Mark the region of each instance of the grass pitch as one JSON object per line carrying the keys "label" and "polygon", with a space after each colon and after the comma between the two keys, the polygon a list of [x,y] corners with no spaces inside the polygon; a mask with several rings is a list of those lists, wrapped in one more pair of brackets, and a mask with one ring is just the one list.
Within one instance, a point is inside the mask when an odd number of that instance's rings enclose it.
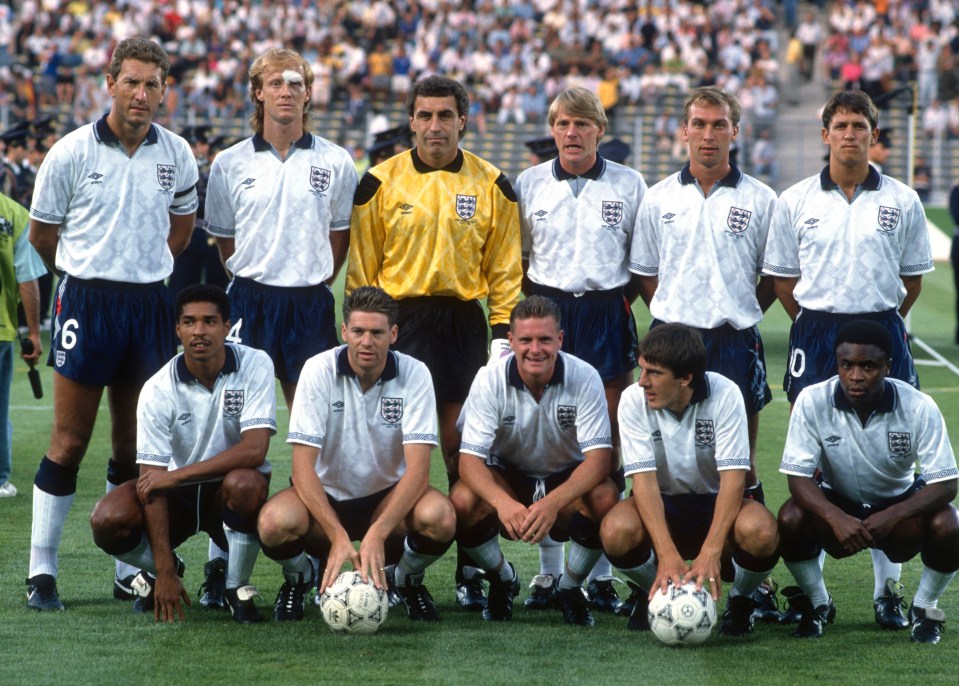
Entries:
{"label": "grass pitch", "polygon": [[[593,630],[566,628],[558,612],[528,613],[522,607],[522,591],[512,623],[489,625],[457,608],[453,601],[453,554],[448,554],[428,571],[427,582],[444,620],[434,625],[412,624],[398,608],[376,635],[359,637],[332,635],[311,605],[302,623],[238,626],[223,612],[207,611],[194,604],[182,625],[156,625],[151,618],[132,615],[129,604],[111,599],[113,564],[92,542],[87,517],[104,488],[105,468],[109,453],[108,412],[103,404],[61,546],[59,590],[68,610],[61,614],[39,614],[25,608],[25,580],[29,554],[32,478],[47,445],[52,414],[50,370],[41,369],[46,398],[33,400],[24,367],[18,361],[11,400],[14,429],[14,481],[21,495],[0,501],[0,640],[5,658],[3,684],[349,683],[379,684],[412,683],[553,684],[564,683],[817,684],[954,684],[959,663],[959,637],[953,624],[959,615],[959,586],[950,587],[941,604],[949,619],[943,643],[937,647],[913,645],[906,632],[883,632],[872,622],[872,568],[868,554],[826,563],[826,581],[838,607],[837,621],[820,641],[791,639],[789,626],[758,625],[752,636],[736,640],[716,636],[697,649],[665,649],[649,634],[627,632],[625,619],[600,615]],[[762,326],[775,401],[761,413],[759,462],[769,505],[775,510],[786,499],[786,482],[777,471],[787,427],[788,407],[781,390],[789,322],[779,306],[775,304]],[[912,317],[912,332],[958,365],[959,349],[955,346],[951,270],[940,264],[924,281],[924,290]],[[922,365],[919,370],[924,390],[936,399],[951,429],[953,447],[959,446],[959,378],[943,367]],[[285,441],[288,413],[278,392],[278,433],[271,446],[275,490],[288,481],[291,451]],[[185,583],[196,604],[206,555],[206,537],[196,537],[178,550],[187,562]],[[277,565],[261,556],[252,579],[263,595],[262,608],[267,615],[282,579]],[[536,548],[504,541],[504,549],[526,584],[539,567]],[[905,566],[902,580],[913,593],[921,567],[916,559]],[[442,461],[436,458],[432,470],[433,483],[446,490]],[[783,587],[793,582],[781,563],[773,576]],[[636,308],[640,332],[648,326],[649,313],[641,305]]]}

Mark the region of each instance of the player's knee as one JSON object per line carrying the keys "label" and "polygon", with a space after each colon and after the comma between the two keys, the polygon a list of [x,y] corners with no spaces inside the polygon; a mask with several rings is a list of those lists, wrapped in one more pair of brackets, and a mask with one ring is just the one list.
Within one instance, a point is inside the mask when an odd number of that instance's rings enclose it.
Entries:
{"label": "player's knee", "polygon": [[139,528],[140,514],[133,485],[122,487],[103,497],[96,503],[90,516],[90,524],[94,540],[97,546],[108,552],[126,552],[115,550],[119,541],[127,537],[133,528]]}
{"label": "player's knee", "polygon": [[472,527],[475,523],[483,519],[489,513],[483,505],[484,502],[461,481],[456,483],[450,493],[449,500],[454,510],[455,526],[459,531]]}
{"label": "player's knee", "polygon": [[928,527],[928,532],[933,541],[942,545],[951,545],[959,551],[959,513],[954,506],[950,505],[945,506],[929,518]]}
{"label": "player's knee", "polygon": [[615,508],[603,518],[600,527],[600,536],[604,550],[609,554],[616,556],[624,555],[640,543],[641,535],[641,527],[637,526],[638,522],[635,518],[626,516],[621,508]]}
{"label": "player's knee", "polygon": [[763,507],[757,504],[751,511],[742,513],[735,523],[735,530],[736,542],[739,547],[756,557],[770,557],[775,555],[779,545],[779,536],[776,521]]}
{"label": "player's knee", "polygon": [[417,505],[415,516],[419,526],[419,533],[435,541],[451,541],[456,531],[456,514],[453,505],[449,499],[434,491],[427,491],[427,495],[423,497]]}
{"label": "player's knee", "polygon": [[601,520],[619,501],[619,494],[611,479],[606,479],[584,496],[584,501],[591,517],[597,520]]}
{"label": "player's knee", "polygon": [[224,476],[222,487],[228,508],[234,511],[248,516],[254,514],[262,507],[268,496],[268,483],[265,477],[258,471],[251,469],[237,469],[229,472]]}
{"label": "player's knee", "polygon": [[285,508],[275,501],[270,499],[260,510],[257,521],[257,529],[259,537],[264,547],[275,547],[288,542],[295,537],[296,523],[296,517],[290,508]]}
{"label": "player's knee", "polygon": [[806,512],[796,503],[794,499],[790,498],[782,506],[779,511],[777,519],[777,525],[780,536],[784,539],[793,537],[797,535],[802,531],[807,519]]}

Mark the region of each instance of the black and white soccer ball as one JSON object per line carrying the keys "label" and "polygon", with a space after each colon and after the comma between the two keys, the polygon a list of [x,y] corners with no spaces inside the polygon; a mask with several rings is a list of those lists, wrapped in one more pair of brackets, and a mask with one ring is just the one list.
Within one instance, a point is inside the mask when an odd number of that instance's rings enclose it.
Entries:
{"label": "black and white soccer ball", "polygon": [[372,581],[364,582],[359,572],[352,570],[341,573],[333,583],[322,594],[320,602],[320,612],[327,625],[336,633],[373,634],[385,620],[387,616],[389,605],[387,592],[374,586]]}
{"label": "black and white soccer ball", "polygon": [[651,630],[660,641],[669,646],[693,646],[702,644],[709,638],[717,621],[717,613],[714,601],[705,589],[697,590],[694,582],[689,582],[679,586],[669,585],[665,593],[657,591],[648,604],[648,618]]}

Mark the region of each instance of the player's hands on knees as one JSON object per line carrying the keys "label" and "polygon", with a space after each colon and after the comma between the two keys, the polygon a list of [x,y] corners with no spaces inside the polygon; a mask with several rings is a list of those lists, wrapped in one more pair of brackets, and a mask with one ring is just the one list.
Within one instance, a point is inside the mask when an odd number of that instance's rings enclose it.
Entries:
{"label": "player's hands on knees", "polygon": [[553,527],[558,517],[559,509],[546,497],[535,502],[528,508],[526,517],[522,525],[522,540],[527,543],[537,544],[545,538]]}
{"label": "player's hands on knees", "polygon": [[900,521],[889,509],[872,514],[866,518],[862,523],[871,536],[873,544],[877,544],[891,535],[893,531]]}
{"label": "player's hands on knees", "polygon": [[507,503],[497,508],[497,516],[511,540],[521,540],[525,531],[524,524],[528,515],[528,509],[518,501],[510,499]]}
{"label": "player's hands on knees", "polygon": [[670,556],[660,556],[657,566],[657,573],[654,581],[650,589],[649,598],[651,599],[655,593],[660,592],[665,593],[670,583],[677,586],[681,584],[683,578],[689,569],[685,561],[677,554]]}
{"label": "player's hands on knees", "polygon": [[874,540],[870,532],[861,520],[844,513],[829,524],[837,541],[847,553],[852,553],[858,552],[874,545]]}
{"label": "player's hands on knees", "polygon": [[144,472],[138,477],[136,484],[136,489],[138,498],[142,505],[148,504],[151,498],[154,493],[175,487],[177,483],[174,472],[157,469],[152,469]]}
{"label": "player's hands on knees", "polygon": [[327,565],[317,591],[322,594],[327,587],[333,583],[340,573],[344,564],[349,561],[355,570],[362,570],[360,556],[349,539],[345,531],[332,543],[327,559]]}
{"label": "player's hands on knees", "polygon": [[684,583],[690,581],[695,582],[698,591],[708,584],[710,594],[714,601],[718,601],[721,590],[721,558],[717,555],[701,553],[693,562],[691,567],[686,573],[683,579]]}
{"label": "player's hands on knees", "polygon": [[191,601],[187,592],[180,579],[175,575],[168,576],[158,576],[155,582],[154,591],[154,613],[156,621],[172,623],[178,618],[181,622],[185,620],[185,613],[181,600],[187,605],[191,605]]}
{"label": "player's hands on knees", "polygon": [[357,569],[365,581],[372,581],[377,588],[386,590],[387,584],[385,569],[385,550],[384,541],[380,536],[372,535],[372,531],[360,542],[359,553],[359,565]]}

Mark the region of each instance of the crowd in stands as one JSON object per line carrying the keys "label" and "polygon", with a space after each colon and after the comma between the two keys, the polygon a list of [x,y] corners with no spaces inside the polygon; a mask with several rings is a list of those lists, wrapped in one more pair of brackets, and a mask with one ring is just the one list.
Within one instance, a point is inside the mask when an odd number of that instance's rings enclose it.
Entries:
{"label": "crowd in stands", "polygon": [[[246,66],[267,47],[290,46],[305,55],[316,74],[313,98],[317,111],[340,102],[347,125],[361,129],[382,103],[401,101],[412,79],[439,72],[467,83],[475,100],[472,124],[483,133],[489,122],[544,122],[547,104],[563,88],[579,84],[596,91],[613,116],[621,103],[654,103],[671,86],[682,92],[699,85],[717,84],[737,93],[743,102],[745,131],[761,131],[774,121],[782,93],[792,98],[801,79],[810,80],[821,63],[828,84],[862,88],[878,98],[898,79],[917,79],[926,130],[959,137],[959,24],[954,0],[847,0],[800,9],[794,0],[476,0],[130,0],[106,3],[87,0],[23,0],[0,5],[0,122],[4,126],[69,102],[74,126],[92,120],[109,106],[103,73],[115,42],[133,35],[155,36],[174,59],[161,123],[174,124],[246,120],[249,114]],[[791,30],[791,39],[782,46],[779,29]]]}

